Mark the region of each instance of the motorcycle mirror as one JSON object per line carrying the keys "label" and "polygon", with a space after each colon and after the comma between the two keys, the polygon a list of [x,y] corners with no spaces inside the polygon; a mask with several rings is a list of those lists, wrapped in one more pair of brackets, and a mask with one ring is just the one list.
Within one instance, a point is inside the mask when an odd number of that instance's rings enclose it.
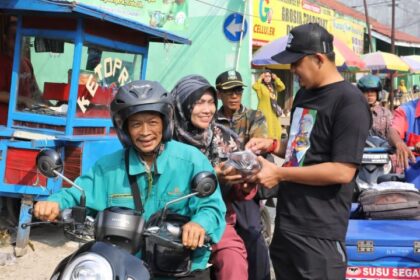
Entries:
{"label": "motorcycle mirror", "polygon": [[204,172],[197,173],[193,178],[191,182],[191,188],[193,193],[197,193],[198,198],[199,197],[205,197],[209,196],[214,193],[215,189],[216,191],[217,181],[216,176],[212,172],[206,171],[202,171]]}
{"label": "motorcycle mirror", "polygon": [[45,176],[49,178],[53,178],[57,176],[57,172],[60,173],[63,171],[63,164],[62,160],[60,156],[55,150],[51,149],[42,149],[37,156],[36,161],[37,167],[40,172]]}
{"label": "motorcycle mirror", "polygon": [[36,160],[36,164],[39,171],[45,176],[49,178],[59,177],[69,183],[81,192],[81,195],[79,205],[81,210],[76,210],[73,216],[77,216],[75,220],[83,222],[86,217],[85,209],[86,203],[86,198],[84,190],[79,186],[65,176],[61,174],[63,170],[63,163],[61,157],[58,152],[52,149],[43,149],[38,153]]}
{"label": "motorcycle mirror", "polygon": [[196,174],[193,178],[191,182],[191,193],[185,196],[180,197],[170,201],[166,203],[163,209],[162,208],[162,213],[159,224],[160,224],[166,219],[166,215],[169,204],[170,205],[193,196],[196,196],[201,198],[209,196],[214,193],[216,189],[217,181],[215,174],[211,172],[207,171],[203,171]]}

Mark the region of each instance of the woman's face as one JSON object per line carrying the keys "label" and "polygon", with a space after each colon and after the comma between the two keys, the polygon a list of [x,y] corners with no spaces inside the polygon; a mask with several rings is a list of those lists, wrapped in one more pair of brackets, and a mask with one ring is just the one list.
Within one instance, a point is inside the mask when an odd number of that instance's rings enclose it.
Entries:
{"label": "woman's face", "polygon": [[215,101],[212,94],[208,91],[206,91],[201,97],[200,99],[195,102],[193,109],[191,113],[191,123],[196,127],[202,129],[207,129],[209,126],[211,122],[216,111],[216,108]]}
{"label": "woman's face", "polygon": [[364,94],[365,97],[368,102],[369,105],[374,105],[376,103],[377,99],[377,92],[372,90],[368,90],[370,91],[365,91]]}
{"label": "woman's face", "polygon": [[265,83],[270,83],[272,78],[271,74],[270,72],[267,72],[263,73],[263,79]]}

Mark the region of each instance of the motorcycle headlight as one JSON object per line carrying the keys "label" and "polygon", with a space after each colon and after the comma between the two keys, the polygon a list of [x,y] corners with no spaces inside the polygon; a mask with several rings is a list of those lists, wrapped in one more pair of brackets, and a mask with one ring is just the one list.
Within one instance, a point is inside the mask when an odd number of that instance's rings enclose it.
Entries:
{"label": "motorcycle headlight", "polygon": [[93,253],[88,253],[77,257],[68,264],[63,273],[63,279],[76,280],[113,280],[113,272],[111,266],[107,260],[103,257],[97,254]]}

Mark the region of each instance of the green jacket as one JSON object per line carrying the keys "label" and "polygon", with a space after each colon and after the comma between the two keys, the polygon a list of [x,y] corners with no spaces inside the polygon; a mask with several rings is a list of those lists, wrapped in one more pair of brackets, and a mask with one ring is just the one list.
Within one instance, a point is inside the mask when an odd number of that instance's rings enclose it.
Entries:
{"label": "green jacket", "polygon": [[[167,202],[176,198],[190,193],[190,182],[194,175],[201,171],[214,171],[208,159],[196,148],[176,141],[166,142],[163,152],[157,158],[157,174],[153,176],[147,172],[134,149],[130,149],[129,164],[129,173],[136,176],[144,209],[144,216],[147,221],[151,215],[162,209]],[[124,150],[120,150],[98,160],[88,172],[76,179],[76,184],[80,186],[85,190],[87,207],[99,211],[112,206],[122,206],[134,209],[134,203],[125,167]],[[191,221],[198,223],[202,226],[213,242],[217,243],[221,238],[225,228],[225,216],[226,208],[221,196],[219,186],[211,196],[204,198],[193,197],[168,206],[172,211],[184,215],[191,216]],[[47,200],[59,202],[60,209],[70,208],[78,204],[81,193],[75,188],[68,188],[51,195]],[[192,269],[205,269],[211,252],[206,249],[198,249],[194,251]]]}

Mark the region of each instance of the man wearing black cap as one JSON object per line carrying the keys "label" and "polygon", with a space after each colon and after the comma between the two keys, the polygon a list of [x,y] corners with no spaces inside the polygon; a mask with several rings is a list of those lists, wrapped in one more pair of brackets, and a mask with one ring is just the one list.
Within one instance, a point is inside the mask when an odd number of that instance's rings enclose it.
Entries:
{"label": "man wearing black cap", "polygon": [[[237,134],[241,144],[241,149],[243,149],[246,143],[253,137],[267,137],[267,125],[266,120],[261,111],[249,109],[242,105],[241,101],[243,90],[245,86],[240,73],[234,70],[222,72],[216,79],[216,86],[218,93],[218,97],[222,102],[222,107],[216,112],[216,122],[231,129]],[[270,270],[268,250],[265,240],[262,234],[262,226],[259,201],[257,196],[254,200],[234,201],[232,205],[236,214],[236,229],[238,233],[244,241],[248,255],[248,280],[270,280]]]}
{"label": "man wearing black cap", "polygon": [[[290,32],[286,49],[271,58],[281,64],[291,64],[291,71],[298,77],[301,88],[296,95],[292,109],[291,126],[287,146],[277,147],[277,152],[285,151],[285,165],[279,167],[261,158],[262,170],[251,179],[269,188],[280,184],[277,204],[276,225],[273,239],[270,248],[270,254],[277,279],[345,279],[347,257],[344,244],[353,191],[352,183],[361,160],[365,141],[371,124],[371,116],[368,105],[361,92],[342,77],[335,66],[333,47],[333,36],[318,24],[309,23],[295,27]],[[257,150],[265,150],[272,146],[272,141],[265,139],[251,139],[247,147]]]}

